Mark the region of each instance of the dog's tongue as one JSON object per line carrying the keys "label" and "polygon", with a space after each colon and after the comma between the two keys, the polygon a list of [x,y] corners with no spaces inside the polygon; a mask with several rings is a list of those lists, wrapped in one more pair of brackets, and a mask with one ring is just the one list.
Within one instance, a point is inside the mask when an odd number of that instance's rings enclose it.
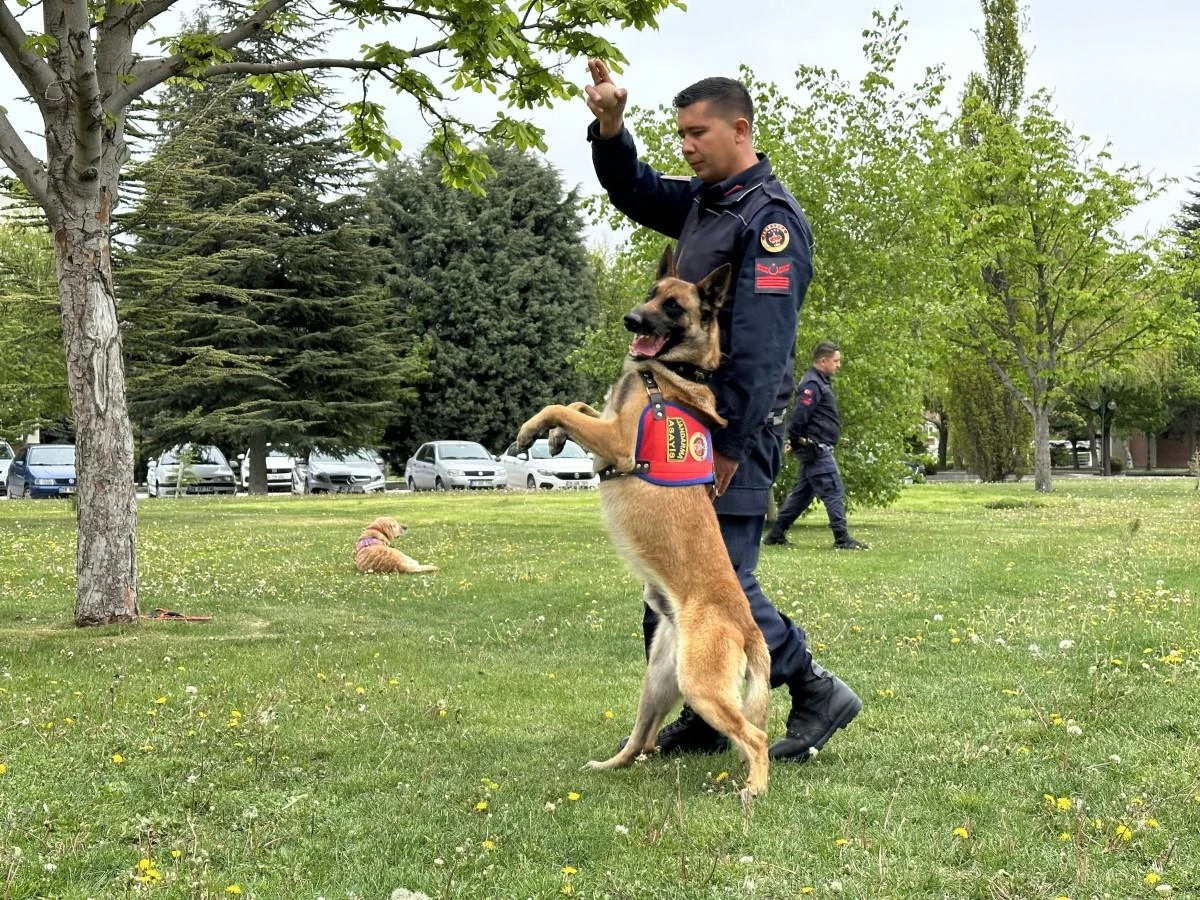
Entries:
{"label": "dog's tongue", "polygon": [[633,339],[630,346],[630,354],[637,357],[653,358],[662,350],[666,343],[666,338],[662,336],[637,335]]}

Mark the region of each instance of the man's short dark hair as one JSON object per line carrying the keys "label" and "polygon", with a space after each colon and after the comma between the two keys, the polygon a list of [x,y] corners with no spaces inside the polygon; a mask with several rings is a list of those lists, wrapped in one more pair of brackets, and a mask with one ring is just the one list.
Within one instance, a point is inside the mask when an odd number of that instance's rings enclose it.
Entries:
{"label": "man's short dark hair", "polygon": [[724,77],[710,77],[701,80],[679,92],[674,98],[673,104],[676,109],[681,109],[699,102],[708,102],[714,111],[731,119],[740,117],[746,119],[749,124],[753,126],[753,102],[746,87],[739,81]]}
{"label": "man's short dark hair", "polygon": [[812,358],[814,362],[830,358],[836,353],[840,352],[840,347],[835,342],[826,340],[816,344],[813,350]]}

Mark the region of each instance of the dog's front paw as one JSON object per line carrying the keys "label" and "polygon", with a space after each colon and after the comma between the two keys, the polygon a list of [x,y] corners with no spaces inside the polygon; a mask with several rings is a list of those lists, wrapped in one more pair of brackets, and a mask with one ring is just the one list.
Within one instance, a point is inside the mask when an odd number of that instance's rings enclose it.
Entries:
{"label": "dog's front paw", "polygon": [[542,430],[538,417],[535,416],[523,424],[519,430],[516,443],[518,452],[523,452],[528,450],[539,436]]}
{"label": "dog's front paw", "polygon": [[556,456],[560,454],[569,438],[566,430],[560,427],[556,427],[550,430],[548,443],[550,452],[552,456]]}

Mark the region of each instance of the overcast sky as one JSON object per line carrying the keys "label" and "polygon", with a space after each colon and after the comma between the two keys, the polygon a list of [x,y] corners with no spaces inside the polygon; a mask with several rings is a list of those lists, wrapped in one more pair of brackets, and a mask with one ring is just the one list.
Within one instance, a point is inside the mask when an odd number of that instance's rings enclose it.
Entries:
{"label": "overcast sky", "polygon": [[[1180,179],[1163,197],[1138,210],[1127,225],[1133,230],[1166,226],[1184,199],[1200,166],[1200,2],[1190,0],[1033,0],[1027,4],[1028,26],[1024,41],[1031,54],[1026,88],[1050,88],[1059,114],[1079,132],[1110,143],[1115,162],[1140,164],[1154,175]],[[791,90],[795,67],[802,62],[835,69],[854,80],[864,72],[861,31],[872,24],[870,0],[755,0],[689,0],[687,12],[672,10],[661,18],[659,31],[610,35],[630,60],[626,72],[618,76],[636,107],[668,104],[679,89],[707,75],[736,75],[740,64],[750,65],[756,76]],[[909,39],[895,81],[905,87],[917,81],[927,65],[942,64],[952,81],[948,99],[955,102],[968,72],[983,68],[975,30],[983,25],[978,0],[910,0],[902,5]],[[591,117],[582,100],[535,116],[547,131],[548,159],[560,170],[568,186],[580,185],[586,194],[598,191],[583,133]],[[379,92],[378,99],[387,101],[395,129],[408,151],[417,151],[429,133],[410,107]],[[7,106],[23,130],[36,127],[14,76],[0,64],[0,105]],[[485,122],[490,110],[473,95],[461,104]],[[355,32],[337,52],[355,48],[363,39]],[[40,139],[30,138],[31,146],[40,156],[44,149]],[[581,84],[588,77],[581,62],[576,73]],[[396,44],[408,43],[400,35],[387,35]]]}

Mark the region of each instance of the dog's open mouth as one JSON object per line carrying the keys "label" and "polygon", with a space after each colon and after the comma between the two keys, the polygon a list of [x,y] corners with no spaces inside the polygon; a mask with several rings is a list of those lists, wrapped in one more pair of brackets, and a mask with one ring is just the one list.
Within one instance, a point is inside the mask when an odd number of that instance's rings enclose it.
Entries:
{"label": "dog's open mouth", "polygon": [[633,338],[630,345],[629,354],[636,358],[653,358],[660,354],[666,347],[669,341],[668,336],[656,335],[645,335],[639,334]]}

